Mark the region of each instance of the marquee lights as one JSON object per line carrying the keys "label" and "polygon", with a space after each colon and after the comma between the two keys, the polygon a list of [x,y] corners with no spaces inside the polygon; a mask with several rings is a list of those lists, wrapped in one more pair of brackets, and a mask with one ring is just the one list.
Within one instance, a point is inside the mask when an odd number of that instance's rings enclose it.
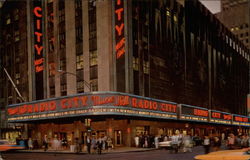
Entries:
{"label": "marquee lights", "polygon": [[[150,117],[170,119],[176,119],[191,121],[207,122],[232,125],[250,126],[249,117],[222,112],[213,110],[209,110],[204,108],[181,104],[178,108],[176,103],[169,102],[163,101],[127,94],[111,92],[100,93],[91,94],[75,95],[77,96],[64,97],[46,101],[33,102],[19,105],[11,105],[8,109],[8,121],[25,121],[43,119],[47,119],[65,117],[71,116],[94,115],[124,115],[146,117],[150,118]],[[180,110],[180,112],[176,111]]]}

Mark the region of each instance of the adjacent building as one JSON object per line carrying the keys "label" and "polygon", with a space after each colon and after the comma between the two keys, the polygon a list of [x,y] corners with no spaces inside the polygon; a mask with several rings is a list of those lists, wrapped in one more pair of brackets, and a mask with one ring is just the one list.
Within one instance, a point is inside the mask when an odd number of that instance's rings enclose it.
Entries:
{"label": "adjacent building", "polygon": [[[0,10],[1,33],[0,38],[0,64],[1,68],[0,89],[1,117],[2,133],[2,137],[12,139],[18,136],[21,132],[25,132],[25,136],[35,138],[41,144],[43,138],[46,134],[51,138],[65,138],[72,144],[76,136],[85,139],[87,135],[96,136],[109,136],[113,139],[116,146],[123,145],[130,146],[134,145],[133,137],[140,134],[151,135],[170,135],[178,131],[202,136],[206,134],[217,134],[230,131],[234,128],[237,132],[248,132],[249,121],[246,104],[249,85],[249,51],[242,42],[198,1],[187,1],[181,4],[173,0],[166,1],[160,0],[137,1],[117,0],[75,0],[13,1],[9,0],[4,2]],[[3,68],[9,73],[21,94],[20,97],[6,75]],[[14,131],[9,130],[11,124]]]}
{"label": "adjacent building", "polygon": [[250,34],[249,36],[250,30],[250,26],[249,28],[250,20],[250,1],[248,0],[222,0],[221,3],[221,12],[217,13],[216,16],[233,34],[237,36],[239,40],[241,40],[248,49],[250,49]]}

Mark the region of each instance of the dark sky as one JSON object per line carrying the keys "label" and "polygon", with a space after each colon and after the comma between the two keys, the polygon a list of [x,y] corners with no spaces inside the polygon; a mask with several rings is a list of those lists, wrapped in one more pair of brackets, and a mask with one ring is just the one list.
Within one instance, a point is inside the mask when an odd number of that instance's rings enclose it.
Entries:
{"label": "dark sky", "polygon": [[200,0],[212,13],[216,13],[220,11],[220,6],[221,8],[220,1],[221,0]]}

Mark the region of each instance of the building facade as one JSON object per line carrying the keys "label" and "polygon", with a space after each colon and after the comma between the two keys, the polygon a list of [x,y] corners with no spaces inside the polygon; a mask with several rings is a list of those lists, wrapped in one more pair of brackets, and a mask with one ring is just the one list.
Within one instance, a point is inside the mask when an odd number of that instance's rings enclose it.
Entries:
{"label": "building facade", "polygon": [[[42,138],[45,134],[52,138],[56,135],[61,138],[66,138],[73,143],[74,136],[85,138],[89,134],[100,136],[108,135],[114,139],[115,145],[133,146],[133,137],[137,134],[150,134],[154,135],[173,134],[176,130],[189,132],[201,135],[224,131],[238,124],[238,130],[243,131],[248,127],[248,118],[243,116],[247,114],[246,104],[249,85],[249,50],[213,15],[199,1],[185,1],[184,6],[173,0],[166,1],[160,0],[137,1],[115,0],[76,0],[72,1],[56,0],[47,0],[43,1],[5,1],[0,9],[1,19],[1,52],[0,63],[1,67],[6,69],[14,81],[22,96],[19,96],[2,68],[0,72],[1,76],[1,109],[3,115],[8,115],[9,122],[29,123],[28,127],[22,126],[20,132],[26,130],[26,136],[33,136],[41,142]],[[77,104],[84,106],[83,101],[75,100],[60,102],[75,96],[77,94],[84,95],[88,92],[87,98],[94,101],[87,105],[88,111],[77,111],[76,115],[70,114],[76,111],[73,106]],[[228,126],[224,126],[225,123],[214,124],[208,119],[214,109],[226,115],[232,115]],[[117,98],[110,98],[108,90],[128,97],[128,101]],[[185,104],[192,107],[181,107],[189,116],[182,116],[177,110],[177,104]],[[123,106],[129,107],[140,106],[135,109],[116,112],[117,107]],[[1,123],[8,128],[7,117],[2,115]],[[102,94],[100,102],[95,104],[94,95]],[[145,101],[132,101],[135,94]],[[154,108],[155,115],[149,116],[148,110],[152,110]],[[10,135],[9,131],[2,131],[2,136],[6,138],[6,134]],[[70,109],[64,113],[54,108]],[[205,123],[196,124],[192,122],[194,120]],[[243,115],[235,119],[233,114]],[[247,124],[239,125],[240,120]],[[57,102],[50,103],[54,97]],[[117,101],[125,104],[115,105]],[[104,104],[111,108],[102,108]],[[174,105],[175,111],[169,109]],[[23,102],[19,105],[10,105]],[[101,110],[97,111],[99,105]],[[150,97],[151,101],[145,97]]]}
{"label": "building facade", "polygon": [[250,48],[250,41],[249,37],[250,27],[249,28],[250,20],[250,1],[248,0],[237,0],[233,1],[229,0],[222,0],[221,3],[221,12],[217,13],[216,16],[232,33],[238,37],[238,39],[242,41],[249,50]]}

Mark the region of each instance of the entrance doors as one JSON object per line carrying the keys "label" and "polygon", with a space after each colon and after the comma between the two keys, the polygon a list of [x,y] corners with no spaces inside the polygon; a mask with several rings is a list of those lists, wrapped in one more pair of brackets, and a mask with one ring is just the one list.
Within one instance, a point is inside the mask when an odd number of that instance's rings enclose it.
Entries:
{"label": "entrance doors", "polygon": [[115,130],[115,145],[118,146],[122,145],[122,131],[120,130]]}

